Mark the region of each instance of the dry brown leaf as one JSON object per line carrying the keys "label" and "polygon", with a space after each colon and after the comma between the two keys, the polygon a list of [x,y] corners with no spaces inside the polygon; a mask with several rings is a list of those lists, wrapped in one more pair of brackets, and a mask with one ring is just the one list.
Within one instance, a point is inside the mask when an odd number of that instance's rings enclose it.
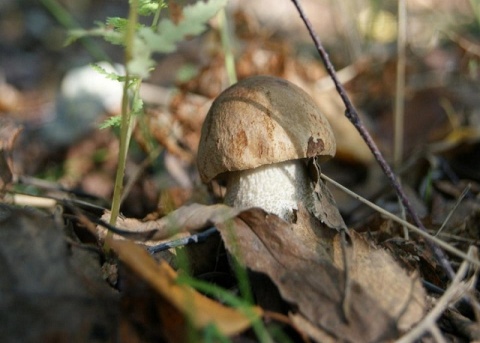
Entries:
{"label": "dry brown leaf", "polygon": [[[268,275],[276,285],[284,299],[295,306],[303,320],[312,325],[327,337],[331,336],[338,340],[356,342],[369,342],[383,340],[394,337],[398,334],[395,319],[377,304],[377,300],[373,298],[354,280],[350,286],[349,316],[347,321],[343,308],[345,282],[344,273],[328,259],[329,253],[327,247],[319,247],[325,250],[323,254],[306,247],[304,240],[292,230],[292,226],[275,216],[270,215],[259,209],[251,209],[241,213],[229,223],[217,224],[227,247],[240,261],[253,270]],[[306,332],[310,330],[301,326]]]}
{"label": "dry brown leaf", "polygon": [[339,340],[335,338],[335,337],[320,329],[313,324],[300,314],[291,313],[289,316],[292,321],[296,327],[302,330],[306,334],[317,342],[328,343],[335,343]]}
{"label": "dry brown leaf", "polygon": [[[239,211],[230,207],[221,204],[213,205],[190,204],[179,208],[166,216],[154,221],[143,222],[138,219],[118,217],[116,227],[125,230],[125,235],[132,239],[147,245],[153,245],[157,244],[161,241],[182,233],[184,234],[189,233],[203,229],[216,223],[225,221],[235,216]],[[104,227],[97,226],[97,233],[100,239],[104,240],[107,231]],[[104,221],[109,222],[110,216],[109,212],[101,216]],[[114,235],[114,238],[119,238],[119,235]]]}
{"label": "dry brown leaf", "polygon": [[[378,305],[392,317],[397,320],[397,325],[400,330],[405,330],[411,327],[423,317],[425,310],[425,292],[418,278],[408,276],[407,274],[394,260],[385,250],[375,248],[368,243],[362,236],[354,231],[351,231],[349,237],[353,244],[346,247],[348,256],[348,269],[350,277],[361,285],[373,299],[376,299]],[[340,237],[337,236],[334,241],[334,264],[343,271],[344,267]]]}
{"label": "dry brown leaf", "polygon": [[12,153],[13,147],[17,138],[22,130],[22,126],[16,123],[11,119],[5,117],[0,119],[0,190],[12,182],[13,178],[13,168]]}
{"label": "dry brown leaf", "polygon": [[[299,327],[314,338],[321,337],[347,341],[368,342],[397,337],[399,330],[408,328],[422,317],[424,309],[424,293],[419,281],[408,276],[385,251],[371,247],[360,235],[352,232],[348,241],[353,245],[346,247],[350,284],[346,287],[342,250],[339,233],[324,225],[301,207],[297,213],[296,224],[290,224],[260,209],[252,209],[240,212],[225,205],[209,206],[195,204],[182,207],[158,221],[145,223],[136,222],[135,227],[146,229],[138,235],[144,239],[163,237],[174,229],[188,231],[200,229],[213,224],[219,229],[228,250],[250,269],[267,275],[279,289],[282,298],[298,310],[291,317]],[[148,264],[131,257],[143,269]]]}
{"label": "dry brown leaf", "polygon": [[340,213],[333,197],[323,180],[320,179],[321,169],[317,158],[314,158],[309,161],[308,168],[309,166],[309,172],[315,194],[313,210],[313,215],[330,228],[338,230],[347,230],[346,225]]}
{"label": "dry brown leaf", "polygon": [[15,88],[11,85],[1,81],[0,82],[0,94],[2,95],[0,98],[0,112],[13,112],[17,110],[22,102],[22,94]]}
{"label": "dry brown leaf", "polygon": [[[160,296],[177,310],[184,316],[189,318],[191,325],[197,329],[202,329],[211,324],[215,324],[222,334],[229,336],[234,335],[239,333],[251,326],[251,319],[238,310],[227,307],[199,293],[187,285],[176,283],[177,274],[166,262],[162,261],[158,263],[141,247],[130,241],[109,240],[109,244],[113,250],[117,253],[121,261],[129,267],[157,291]],[[261,316],[262,312],[259,308],[255,307],[250,311],[257,316]]]}

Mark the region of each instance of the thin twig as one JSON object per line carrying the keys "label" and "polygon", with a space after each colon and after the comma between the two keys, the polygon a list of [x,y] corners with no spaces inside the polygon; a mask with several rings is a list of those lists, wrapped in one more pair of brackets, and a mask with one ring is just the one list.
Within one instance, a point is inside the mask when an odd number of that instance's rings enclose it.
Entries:
{"label": "thin twig", "polygon": [[[410,343],[416,341],[428,331],[431,331],[439,317],[447,308],[451,304],[462,298],[468,290],[472,288],[472,283],[462,281],[468,272],[469,266],[468,261],[464,261],[460,267],[451,284],[441,298],[439,298],[433,309],[411,330],[405,335],[395,342],[398,343]],[[471,247],[468,254],[472,259],[476,252],[476,248]]]}
{"label": "thin twig", "polygon": [[436,237],[404,220],[375,204],[355,193],[350,190],[344,186],[335,181],[324,174],[321,174],[321,178],[332,184],[336,187],[340,189],[349,195],[362,202],[383,215],[387,217],[400,224],[405,226],[414,232],[439,246],[453,254],[479,267],[480,267],[480,261],[477,259],[473,259],[463,252],[443,241]]}
{"label": "thin twig", "polygon": [[350,260],[347,255],[348,254],[347,249],[347,244],[346,231],[342,229],[341,233],[342,255],[344,267],[344,276],[345,280],[344,291],[342,302],[342,307],[343,313],[347,322],[351,322],[352,316],[350,306],[352,303],[352,284],[350,264],[349,262]]}
{"label": "thin twig", "polygon": [[[352,123],[356,128],[368,146],[384,173],[390,181],[402,203],[405,207],[414,222],[421,230],[426,231],[426,229],[413,208],[399,183],[395,174],[383,156],[364,125],[351,101],[347,95],[345,89],[338,79],[334,68],[328,56],[328,54],[321,43],[298,0],[292,0],[306,26],[309,33],[324,64],[327,71],[332,79],[339,94],[346,107],[345,115]],[[431,240],[427,240],[427,243],[441,265],[450,279],[453,279],[455,274],[444,252]]]}
{"label": "thin twig", "polygon": [[429,330],[436,343],[447,343],[446,339],[443,336],[440,330],[436,324],[433,324]]}
{"label": "thin twig", "polygon": [[453,207],[450,211],[435,235],[436,236],[438,236],[446,226],[449,221],[464,198],[470,190],[471,186],[469,183],[462,192]]}

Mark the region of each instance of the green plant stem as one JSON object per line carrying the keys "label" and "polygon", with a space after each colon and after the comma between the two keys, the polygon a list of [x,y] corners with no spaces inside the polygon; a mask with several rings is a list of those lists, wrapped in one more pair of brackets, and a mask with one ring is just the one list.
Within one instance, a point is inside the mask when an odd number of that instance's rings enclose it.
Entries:
{"label": "green plant stem", "polygon": [[220,28],[221,38],[225,59],[225,65],[229,82],[230,86],[231,85],[237,82],[237,77],[236,73],[234,57],[230,36],[230,32],[227,19],[226,12],[224,8],[219,11],[218,16],[219,24]]}
{"label": "green plant stem", "polygon": [[259,317],[252,308],[249,301],[235,296],[220,287],[211,284],[188,276],[179,275],[177,282],[181,284],[186,284],[194,288],[199,291],[220,299],[228,305],[241,311],[251,322],[252,328],[260,342],[265,343],[269,343],[273,341],[268,331]]}
{"label": "green plant stem", "polygon": [[350,60],[355,61],[361,56],[363,43],[364,45],[365,38],[360,35],[357,25],[357,18],[359,10],[360,1],[343,1],[333,0],[332,2],[334,6],[338,7],[337,14],[339,18],[333,22],[338,21],[343,27],[345,34],[345,46],[347,47],[350,59]]}
{"label": "green plant stem", "polygon": [[124,171],[126,164],[126,160],[128,148],[127,140],[129,124],[131,120],[131,115],[129,107],[128,92],[128,84],[130,81],[130,77],[127,70],[124,87],[124,93],[122,101],[122,116],[120,136],[120,143],[118,159],[113,197],[112,202],[110,222],[111,225],[115,225],[118,216],[120,211],[121,199],[123,188]]}
{"label": "green plant stem", "polygon": [[[405,0],[398,0],[398,19],[397,42],[397,55],[396,78],[396,90],[394,114],[394,149],[393,162],[394,170],[398,172],[402,164],[404,149],[404,118],[405,96],[405,81],[406,59],[406,45],[407,41],[406,30],[406,17],[407,17]],[[402,213],[402,218],[406,218],[405,208],[399,198],[398,200]],[[405,239],[409,240],[409,233],[406,227],[404,225],[403,230]],[[399,176],[399,184],[401,180]]]}
{"label": "green plant stem", "polygon": [[480,2],[479,4],[478,0],[470,0],[470,4],[474,15],[478,25],[480,26]]}
{"label": "green plant stem", "polygon": [[159,0],[159,5],[155,13],[154,18],[152,21],[152,23],[151,27],[155,29],[156,32],[157,30],[157,28],[160,17],[160,14],[163,7],[161,5],[162,0]]}
{"label": "green plant stem", "polygon": [[395,112],[394,129],[394,169],[398,172],[402,162],[403,155],[404,133],[404,113],[405,91],[405,80],[406,58],[406,44],[407,40],[406,33],[406,7],[405,0],[398,0],[398,23],[397,46],[396,86],[395,107],[394,114]]}
{"label": "green plant stem", "polygon": [[[43,5],[50,13],[65,29],[70,30],[80,29],[81,27],[71,14],[62,7],[57,1],[53,0],[40,0]],[[88,37],[82,37],[78,39],[88,52],[95,60],[100,61],[104,61],[111,62],[109,57],[99,45],[95,43],[95,41]]]}
{"label": "green plant stem", "polygon": [[114,226],[120,211],[121,199],[123,187],[123,181],[129,143],[129,136],[131,135],[132,125],[131,113],[129,97],[129,89],[131,85],[131,82],[141,82],[137,79],[132,79],[129,73],[128,68],[129,61],[132,59],[132,52],[134,40],[135,29],[138,19],[138,0],[132,0],[130,4],[130,8],[128,21],[128,25],[125,38],[125,65],[127,66],[123,91],[122,106],[122,116],[120,132],[120,143],[118,159],[118,163],[111,210],[110,224]]}
{"label": "green plant stem", "polygon": [[240,251],[236,242],[238,241],[237,239],[232,221],[227,222],[228,234],[230,236],[229,241],[233,243],[231,249],[232,257],[231,265],[236,276],[240,293],[244,300],[252,304],[254,301],[247,270],[244,266],[243,260],[243,256],[241,256]]}

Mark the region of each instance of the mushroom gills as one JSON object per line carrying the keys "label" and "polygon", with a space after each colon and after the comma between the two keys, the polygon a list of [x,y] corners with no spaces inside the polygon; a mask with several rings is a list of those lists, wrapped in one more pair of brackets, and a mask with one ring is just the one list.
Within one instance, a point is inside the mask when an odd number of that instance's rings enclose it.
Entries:
{"label": "mushroom gills", "polygon": [[292,222],[295,217],[295,211],[298,210],[300,203],[309,208],[313,205],[314,199],[314,189],[306,168],[305,161],[301,159],[266,165],[256,168],[247,170],[231,172],[228,177],[227,184],[227,189],[224,202],[230,206],[243,209],[254,207],[260,207],[266,211],[277,215],[288,222]]}

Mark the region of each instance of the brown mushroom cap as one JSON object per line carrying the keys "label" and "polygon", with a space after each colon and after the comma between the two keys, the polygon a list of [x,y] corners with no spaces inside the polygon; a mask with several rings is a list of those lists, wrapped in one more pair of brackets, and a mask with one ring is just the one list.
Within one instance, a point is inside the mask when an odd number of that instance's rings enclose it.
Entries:
{"label": "brown mushroom cap", "polygon": [[332,130],[326,118],[320,111],[312,98],[299,87],[286,80],[270,76],[254,76],[238,82],[221,93],[212,104],[202,128],[197,161],[199,171],[202,181],[208,182],[225,172],[250,169],[269,164],[298,159],[309,158],[317,156],[330,158],[335,155],[336,143]]}

